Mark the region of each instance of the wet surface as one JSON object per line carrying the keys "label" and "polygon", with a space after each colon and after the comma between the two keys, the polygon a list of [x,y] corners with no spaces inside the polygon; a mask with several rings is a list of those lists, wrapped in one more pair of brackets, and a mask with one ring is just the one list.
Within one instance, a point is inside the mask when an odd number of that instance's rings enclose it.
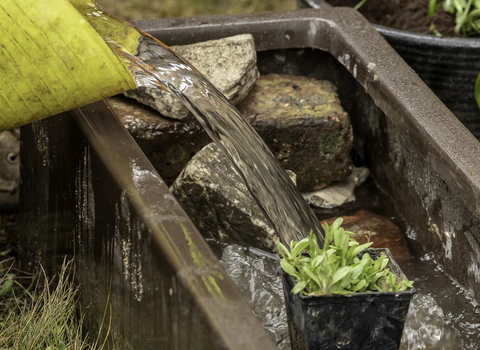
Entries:
{"label": "wet surface", "polygon": [[[387,245],[395,241],[397,246],[392,249],[403,271],[409,279],[414,280],[417,293],[412,300],[405,326],[400,350],[472,350],[480,348],[480,308],[465,290],[461,289],[456,282],[447,276],[430,255],[411,256],[403,232],[393,223],[397,220],[388,202],[370,179],[356,191],[357,201],[332,210],[314,209],[319,219],[326,220],[330,217],[344,216],[346,228],[365,234],[357,236],[360,241],[368,239],[369,233],[376,232],[369,237],[375,239],[375,246]],[[237,245],[224,246],[209,242],[222,264],[249,304],[255,314],[266,328],[279,349],[290,349],[282,285],[278,261],[274,255],[252,248],[248,249]],[[358,208],[368,208],[368,211],[362,210]],[[399,245],[397,239],[403,241]]]}
{"label": "wet surface", "polygon": [[286,350],[290,350],[290,343],[288,335],[287,319],[281,277],[278,273],[278,262],[274,255],[254,249],[248,250],[236,244],[227,246],[223,252],[221,262],[229,275],[235,282],[240,291],[251,307],[254,314],[259,318],[279,349]]}
{"label": "wet surface", "polygon": [[[413,307],[410,308],[406,326],[409,330],[406,335],[404,331],[402,350],[430,349],[475,350],[480,347],[480,308],[465,290],[461,288],[451,279],[445,275],[443,271],[429,255],[420,256],[401,266],[405,274],[415,281],[414,285],[418,292],[418,296],[423,296],[415,301]],[[425,347],[421,347],[423,342]]]}
{"label": "wet surface", "polygon": [[[415,281],[415,287],[418,291],[417,295],[413,298],[406,321],[400,350],[408,350],[432,349],[439,350],[475,350],[480,346],[480,326],[479,311],[467,294],[463,291],[436,266],[435,262],[424,258],[416,258],[402,267],[407,276]],[[281,277],[278,273],[278,262],[272,255],[253,249],[246,249],[234,244],[224,249],[221,262],[253,310],[279,348],[283,350],[290,349],[290,346]]]}

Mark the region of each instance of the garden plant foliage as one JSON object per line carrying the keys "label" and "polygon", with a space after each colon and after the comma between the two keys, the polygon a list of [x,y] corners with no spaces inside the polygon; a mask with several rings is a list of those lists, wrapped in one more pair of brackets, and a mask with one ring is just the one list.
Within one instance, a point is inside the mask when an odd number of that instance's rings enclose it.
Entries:
{"label": "garden plant foliage", "polygon": [[325,244],[323,248],[319,247],[316,237],[313,233],[300,241],[292,241],[289,248],[277,241],[278,250],[282,256],[281,265],[284,271],[294,278],[296,284],[292,290],[294,294],[301,292],[305,295],[349,294],[356,292],[373,292],[404,291],[412,287],[413,282],[406,280],[397,281],[397,277],[388,269],[387,265],[390,259],[384,253],[374,261],[366,251],[360,259],[358,255],[374,243],[368,243],[361,245],[349,236],[352,232],[345,231],[341,226],[343,219],[339,218],[330,226],[324,222],[325,234]]}
{"label": "garden plant foliage", "polygon": [[[432,19],[436,10],[442,7],[447,12],[455,16],[455,24],[454,32],[469,37],[480,37],[480,0],[446,0],[442,1],[436,0],[429,0],[429,15]],[[480,73],[477,78],[474,92],[476,101],[479,108],[480,108]],[[432,29],[436,35],[441,36],[434,28],[434,24],[432,22]]]}
{"label": "garden plant foliage", "polygon": [[446,0],[442,1],[436,0],[429,0],[429,16],[433,17],[436,10],[442,8],[449,13],[455,16],[455,24],[454,33],[461,34],[472,37],[480,35],[480,0]]}

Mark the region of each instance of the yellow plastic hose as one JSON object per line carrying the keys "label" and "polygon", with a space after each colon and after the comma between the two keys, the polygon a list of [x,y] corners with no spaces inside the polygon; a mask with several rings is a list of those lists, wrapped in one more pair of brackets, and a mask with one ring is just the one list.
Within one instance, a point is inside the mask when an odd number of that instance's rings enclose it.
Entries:
{"label": "yellow plastic hose", "polygon": [[[0,0],[0,131],[12,128],[75,108],[137,87],[134,77],[119,57],[116,56],[89,22],[80,12],[85,11],[90,7],[96,9],[94,2],[82,0],[33,0]],[[140,35],[124,22],[110,20],[108,29],[102,29],[118,39],[121,45],[134,52]]]}

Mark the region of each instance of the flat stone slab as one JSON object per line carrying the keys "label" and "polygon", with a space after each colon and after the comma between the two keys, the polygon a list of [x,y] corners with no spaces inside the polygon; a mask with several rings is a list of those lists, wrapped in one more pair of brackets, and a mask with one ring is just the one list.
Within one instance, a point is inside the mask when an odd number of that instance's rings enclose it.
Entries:
{"label": "flat stone slab", "polygon": [[355,201],[355,188],[359,186],[366,181],[369,175],[369,169],[365,167],[357,167],[353,166],[351,174],[342,182],[335,182],[320,190],[312,192],[302,193],[303,197],[313,206],[323,208],[333,208],[341,206],[341,205]]}
{"label": "flat stone slab", "polygon": [[352,149],[353,137],[349,116],[342,108],[333,83],[300,76],[291,76],[271,74],[259,78],[249,95],[237,106],[242,114],[252,125],[270,148],[273,153],[285,168],[293,171],[297,174],[298,188],[302,191],[311,191],[320,189],[335,181],[341,181],[347,178],[351,171],[352,162],[350,154]]}
{"label": "flat stone slab", "polygon": [[[256,52],[253,37],[249,34],[243,34],[230,37],[188,45],[170,47],[190,63],[200,72],[221,92],[235,105],[245,98],[259,76],[256,61]],[[151,107],[164,116],[176,119],[183,120],[191,114],[181,100],[169,93],[160,89],[140,87],[140,88],[128,91],[123,94]]]}

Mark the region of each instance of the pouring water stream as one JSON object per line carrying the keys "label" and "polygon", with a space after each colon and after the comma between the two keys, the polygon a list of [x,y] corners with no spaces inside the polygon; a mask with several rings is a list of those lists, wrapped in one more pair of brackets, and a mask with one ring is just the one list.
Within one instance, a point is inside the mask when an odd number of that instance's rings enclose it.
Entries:
{"label": "pouring water stream", "polygon": [[[250,192],[283,243],[289,245],[292,240],[299,240],[308,236],[311,229],[323,246],[324,234],[323,228],[306,202],[281,165],[249,123],[246,122],[238,111],[212,84],[187,62],[166,46],[139,29],[135,28],[141,35],[136,56],[130,53],[108,37],[108,33],[100,33],[112,50],[127,62],[139,86],[163,88],[180,98],[199,121],[209,135],[223,151],[241,176]],[[85,15],[89,22],[114,20],[118,20],[98,9],[94,9]]]}

